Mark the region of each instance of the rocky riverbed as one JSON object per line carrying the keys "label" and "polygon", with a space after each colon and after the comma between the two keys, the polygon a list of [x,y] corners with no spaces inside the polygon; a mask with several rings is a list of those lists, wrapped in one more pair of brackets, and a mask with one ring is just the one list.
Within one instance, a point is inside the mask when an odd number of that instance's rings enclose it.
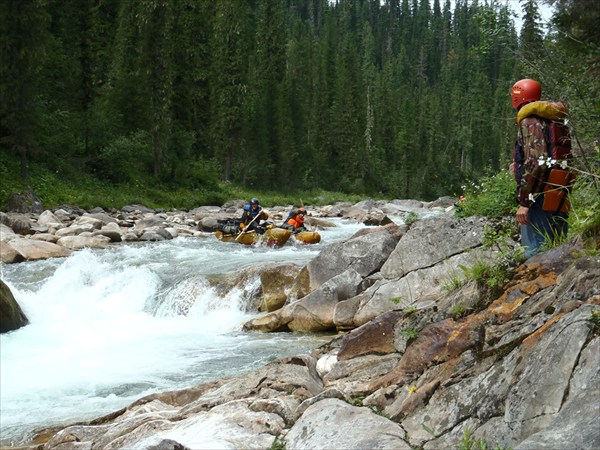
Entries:
{"label": "rocky riverbed", "polygon": [[[107,416],[65,427],[41,430],[36,439],[22,447],[52,449],[127,449],[272,448],[303,449],[355,448],[423,449],[454,448],[464,439],[512,449],[600,448],[600,333],[598,319],[600,312],[600,258],[588,255],[574,242],[536,256],[520,265],[510,279],[495,288],[469,275],[469,268],[502,265],[517,245],[509,235],[489,246],[489,230],[499,226],[482,218],[454,219],[450,201],[435,204],[401,201],[380,203],[368,201],[358,204],[313,208],[312,226],[327,226],[327,217],[350,217],[373,225],[347,240],[327,246],[305,266],[264,267],[246,275],[260,278],[262,289],[256,293],[256,306],[265,313],[244,325],[248,331],[339,331],[337,338],[311,353],[279,360],[244,375],[217,380],[181,390],[151,395]],[[2,228],[2,254],[9,245],[24,259],[36,259],[13,244],[45,233],[54,236],[62,229],[78,227],[92,218],[100,221],[93,230],[80,231],[87,239],[107,235],[96,233],[112,222],[118,227],[121,240],[131,232],[139,238],[159,228],[167,233],[202,238],[216,218],[237,216],[241,203],[219,208],[206,207],[187,213],[134,210],[111,213],[93,211],[81,213],[50,211],[60,222],[43,223],[31,216],[29,231],[15,229],[15,216],[8,215],[15,237]],[[390,220],[412,212],[422,219],[408,225]],[[60,243],[61,235],[53,244],[72,252],[76,250]],[[284,206],[271,215],[286,213]]]}

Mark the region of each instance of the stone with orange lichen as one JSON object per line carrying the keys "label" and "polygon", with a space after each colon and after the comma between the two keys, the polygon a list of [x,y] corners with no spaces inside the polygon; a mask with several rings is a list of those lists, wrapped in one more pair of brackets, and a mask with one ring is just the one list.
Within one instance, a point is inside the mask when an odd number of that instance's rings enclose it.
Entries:
{"label": "stone with orange lichen", "polygon": [[496,316],[497,320],[504,322],[511,319],[514,313],[531,297],[541,291],[552,286],[556,285],[557,276],[553,273],[538,276],[536,279],[519,283],[508,290],[487,309]]}
{"label": "stone with orange lichen", "polygon": [[440,363],[454,358],[467,350],[482,347],[484,340],[484,326],[483,321],[484,315],[477,315],[478,319],[474,318],[463,322],[455,322],[452,318],[428,326],[422,330],[416,340],[409,346],[396,367],[388,374],[374,381],[369,387],[371,391],[393,384],[403,384],[417,377],[428,367],[434,363]]}

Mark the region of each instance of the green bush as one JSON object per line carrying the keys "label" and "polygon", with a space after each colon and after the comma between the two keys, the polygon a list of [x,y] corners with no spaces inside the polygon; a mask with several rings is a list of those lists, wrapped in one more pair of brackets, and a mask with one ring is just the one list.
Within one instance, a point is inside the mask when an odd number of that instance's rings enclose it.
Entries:
{"label": "green bush", "polygon": [[515,198],[515,182],[512,172],[504,170],[493,175],[484,177],[477,183],[473,182],[468,185],[463,186],[464,193],[458,204],[457,211],[457,217],[467,217],[475,215],[484,216],[490,218],[499,218],[515,214],[517,205]]}
{"label": "green bush", "polygon": [[100,178],[117,184],[134,182],[140,173],[151,173],[147,168],[152,166],[152,148],[150,135],[145,131],[139,131],[128,136],[119,137],[106,146],[101,148],[96,158],[91,164],[94,174]]}
{"label": "green bush", "polygon": [[597,144],[594,148],[594,156],[589,158],[587,170],[581,170],[576,172],[577,177],[572,194],[570,196],[570,201],[572,208],[569,217],[569,236],[581,235],[585,238],[591,238],[591,242],[600,235],[600,149]]}

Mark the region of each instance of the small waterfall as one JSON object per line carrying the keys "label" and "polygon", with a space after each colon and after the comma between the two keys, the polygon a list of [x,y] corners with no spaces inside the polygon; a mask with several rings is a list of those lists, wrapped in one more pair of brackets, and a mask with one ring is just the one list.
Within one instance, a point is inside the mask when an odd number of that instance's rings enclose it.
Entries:
{"label": "small waterfall", "polygon": [[29,325],[13,332],[0,335],[0,424],[3,442],[22,442],[33,429],[89,419],[117,410],[150,393],[185,388],[219,377],[239,374],[263,365],[276,358],[305,352],[320,345],[322,337],[291,333],[243,333],[242,325],[256,315],[254,304],[260,285],[258,277],[249,276],[247,282],[229,290],[216,289],[209,279],[241,271],[255,264],[293,261],[300,265],[314,257],[326,244],[351,236],[361,225],[340,223],[340,227],[322,231],[322,242],[314,246],[287,246],[280,249],[268,249],[221,243],[215,239],[176,239],[159,243],[127,245],[105,250],[81,250],[69,257],[0,266],[1,276],[30,320]]}

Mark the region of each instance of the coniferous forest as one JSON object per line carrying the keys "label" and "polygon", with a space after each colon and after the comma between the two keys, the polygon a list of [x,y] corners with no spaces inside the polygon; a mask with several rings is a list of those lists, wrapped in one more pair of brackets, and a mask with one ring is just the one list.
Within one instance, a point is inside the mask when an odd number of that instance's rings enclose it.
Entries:
{"label": "coniferous forest", "polygon": [[[316,188],[347,193],[427,200],[459,192],[465,183],[506,168],[510,160],[516,125],[508,91],[516,80],[527,77],[538,79],[544,87],[543,98],[569,103],[581,146],[586,147],[599,137],[599,4],[589,0],[554,0],[553,28],[545,28],[536,0],[521,0],[516,14],[504,1],[364,0],[3,0],[0,5],[2,58],[0,100],[0,176],[39,189],[41,168],[65,181],[84,176],[115,186],[154,185],[169,189],[211,190],[225,181],[250,189],[290,192]],[[3,187],[2,200],[9,194]]]}

